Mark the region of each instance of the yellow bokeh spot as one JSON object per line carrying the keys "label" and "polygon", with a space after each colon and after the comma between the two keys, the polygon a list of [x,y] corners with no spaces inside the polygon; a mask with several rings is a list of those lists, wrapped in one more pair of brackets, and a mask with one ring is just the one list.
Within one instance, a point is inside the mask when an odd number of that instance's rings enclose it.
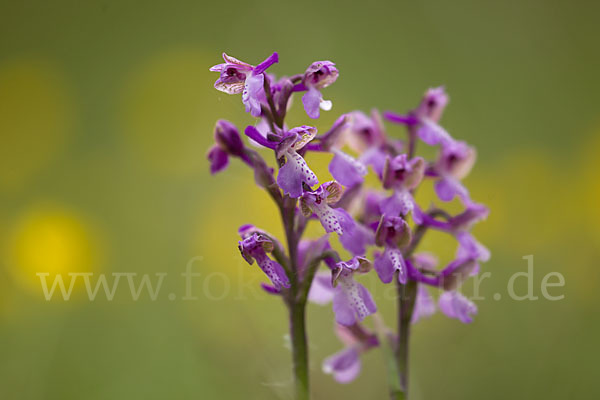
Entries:
{"label": "yellow bokeh spot", "polygon": [[66,137],[72,126],[72,106],[65,83],[54,66],[41,61],[26,59],[0,63],[0,190],[14,191],[22,187],[30,177],[43,168],[64,146]]}
{"label": "yellow bokeh spot", "polygon": [[204,155],[213,139],[212,132],[216,118],[210,110],[214,108],[215,94],[210,90],[215,77],[208,70],[212,60],[192,50],[179,50],[162,54],[150,62],[134,75],[125,89],[121,103],[121,124],[130,149],[135,156],[157,171],[171,175],[180,175],[193,174],[208,168]]}
{"label": "yellow bokeh spot", "polygon": [[596,242],[600,244],[600,181],[598,178],[598,172],[600,169],[600,158],[598,158],[598,150],[600,147],[600,135],[596,134],[584,146],[581,159],[582,163],[580,167],[581,171],[576,176],[577,189],[574,195],[574,208],[579,211],[580,215],[579,220],[586,225]]}
{"label": "yellow bokeh spot", "polygon": [[39,292],[40,288],[40,278],[35,274],[40,273],[48,273],[51,282],[57,274],[61,274],[68,281],[68,273],[83,272],[97,272],[101,253],[100,238],[89,222],[69,211],[58,207],[40,206],[26,212],[17,220],[12,231],[9,236],[5,251],[6,264],[15,281],[24,287]]}

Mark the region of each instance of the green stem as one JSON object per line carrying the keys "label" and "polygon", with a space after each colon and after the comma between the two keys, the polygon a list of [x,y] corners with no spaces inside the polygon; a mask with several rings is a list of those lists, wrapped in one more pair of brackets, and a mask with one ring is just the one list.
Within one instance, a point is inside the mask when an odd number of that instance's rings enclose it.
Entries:
{"label": "green stem", "polygon": [[307,348],[307,341],[305,325],[305,303],[301,302],[296,302],[290,305],[290,327],[291,341],[293,353],[293,369],[295,384],[295,400],[307,400],[310,398],[309,393],[308,355]]}
{"label": "green stem", "polygon": [[396,398],[408,399],[408,384],[409,362],[409,346],[411,322],[417,291],[417,281],[409,280],[404,286],[397,281],[398,305],[398,334],[395,352],[397,366],[400,383],[404,393],[402,397],[394,397]]}
{"label": "green stem", "polygon": [[[398,333],[395,354],[398,376],[402,391],[391,391],[392,399],[408,399],[409,348],[411,322],[417,291],[417,282],[409,279],[405,285],[401,284],[396,278],[397,293],[398,297]],[[417,133],[416,126],[408,126],[408,158],[411,159],[415,156],[417,141]],[[409,257],[416,248],[425,232],[425,227],[419,226],[408,248],[404,252],[404,258]]]}
{"label": "green stem", "polygon": [[287,292],[286,301],[288,308],[290,323],[290,337],[292,349],[293,369],[295,392],[295,400],[309,400],[309,383],[308,360],[307,342],[305,322],[305,312],[306,302],[301,293],[303,289],[298,273],[297,254],[299,237],[296,233],[295,220],[296,200],[285,196],[281,208],[281,214],[287,240],[290,268],[289,278],[290,280],[290,290]]}

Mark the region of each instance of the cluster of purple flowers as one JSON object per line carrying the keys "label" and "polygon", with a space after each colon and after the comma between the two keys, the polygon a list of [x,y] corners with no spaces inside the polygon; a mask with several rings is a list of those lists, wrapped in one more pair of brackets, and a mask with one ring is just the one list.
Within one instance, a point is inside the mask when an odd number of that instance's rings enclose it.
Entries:
{"label": "cluster of purple flowers", "polygon": [[[340,74],[331,61],[315,61],[301,74],[278,79],[266,71],[279,60],[276,52],[255,67],[223,53],[224,62],[210,69],[220,74],[214,86],[218,90],[228,94],[241,94],[246,111],[261,120],[243,130],[249,140],[245,144],[237,128],[228,121],[218,120],[215,130],[215,143],[208,153],[211,173],[216,173],[226,168],[231,157],[240,159],[253,170],[256,183],[267,191],[279,208],[286,234],[287,249],[273,236],[251,225],[240,227],[239,251],[250,265],[255,261],[271,282],[262,286],[267,292],[281,296],[290,307],[303,307],[306,299],[322,304],[332,303],[337,334],[345,345],[345,349],[323,361],[323,369],[340,382],[350,382],[360,372],[360,354],[379,345],[382,339],[365,327],[363,321],[378,310],[370,292],[354,279],[357,274],[367,274],[373,269],[383,284],[415,285],[414,300],[411,304],[410,319],[412,323],[435,312],[436,308],[449,317],[469,324],[477,310],[476,306],[458,291],[464,280],[479,272],[479,263],[489,260],[490,252],[469,233],[475,223],[487,217],[488,209],[472,200],[461,180],[468,174],[475,161],[475,149],[463,141],[455,140],[439,123],[449,99],[443,87],[428,90],[416,108],[405,114],[354,111],[343,115],[322,135],[313,126],[285,127],[284,120],[292,95],[296,92],[302,93],[302,104],[309,118],[319,118],[320,110],[331,111],[332,102],[323,99],[322,90],[335,82]],[[436,256],[416,251],[421,239],[428,229],[445,232],[457,239],[456,258],[443,268],[437,268]],[[435,206],[425,209],[415,202],[415,191],[427,180],[432,181],[440,204],[458,199],[464,210],[454,216]],[[326,152],[334,154],[328,168],[334,180],[321,183],[307,161],[311,152]],[[319,221],[325,234],[313,240],[301,239],[305,228],[311,220]],[[438,148],[437,158],[429,161],[415,154],[418,141]],[[406,127],[407,136],[399,140],[387,134],[384,120]],[[333,233],[351,258],[345,262],[329,243]],[[271,149],[275,157],[274,168],[268,165],[257,148]],[[379,181],[378,187],[371,187],[364,182],[370,166]],[[436,303],[429,288],[438,288],[441,292]],[[316,272],[322,264],[327,271]]]}

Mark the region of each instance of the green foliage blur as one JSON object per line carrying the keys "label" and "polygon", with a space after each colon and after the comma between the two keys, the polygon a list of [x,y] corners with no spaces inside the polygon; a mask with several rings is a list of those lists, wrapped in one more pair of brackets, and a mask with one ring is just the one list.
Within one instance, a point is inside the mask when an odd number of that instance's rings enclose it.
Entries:
{"label": "green foliage blur", "polygon": [[[467,326],[438,314],[413,327],[411,386],[413,399],[555,399],[600,397],[597,381],[600,230],[600,182],[598,178],[600,141],[598,24],[599,3],[583,0],[568,2],[538,0],[489,2],[466,0],[335,2],[236,1],[220,2],[177,1],[3,1],[0,5],[0,399],[289,399],[291,379],[286,313],[281,301],[260,291],[261,271],[244,263],[236,248],[238,226],[248,222],[280,235],[279,219],[267,196],[254,186],[251,172],[235,160],[226,172],[211,178],[205,158],[216,119],[227,118],[242,127],[256,122],[244,112],[239,96],[229,96],[212,89],[217,75],[208,71],[223,51],[252,64],[276,50],[281,62],[269,71],[281,75],[300,73],[313,61],[327,59],[336,62],[341,78],[323,93],[335,105],[315,123],[324,132],[339,114],[357,109],[405,111],[415,106],[427,88],[444,84],[452,99],[441,122],[455,138],[468,141],[478,149],[478,162],[466,182],[475,200],[488,204],[492,214],[474,233],[492,250],[492,260],[482,267],[493,275],[480,284],[479,316]],[[309,305],[308,314],[313,399],[387,399],[384,356],[376,350],[364,355],[362,375],[350,385],[339,385],[321,371],[321,360],[343,347],[334,334],[331,308]],[[145,292],[134,302],[123,281],[112,302],[101,291],[93,302],[87,299],[83,283],[77,283],[70,301],[44,299],[37,272],[60,273],[78,272],[151,274],[168,273],[155,302]],[[508,297],[507,283],[511,275],[527,269],[527,255],[534,255],[533,289],[538,301],[515,301]],[[365,277],[386,322],[394,327],[393,300],[375,277]],[[546,301],[539,290],[545,274],[556,271],[564,275],[566,285],[548,290],[564,300]],[[431,235],[423,245],[449,261],[456,246],[447,238]],[[193,280],[193,300],[185,300],[184,273],[189,262],[200,277]],[[297,96],[288,125],[311,124]],[[327,180],[327,158],[313,159],[322,182]],[[526,280],[518,279],[516,292],[527,293]],[[390,134],[404,135],[400,127],[389,126]]]}

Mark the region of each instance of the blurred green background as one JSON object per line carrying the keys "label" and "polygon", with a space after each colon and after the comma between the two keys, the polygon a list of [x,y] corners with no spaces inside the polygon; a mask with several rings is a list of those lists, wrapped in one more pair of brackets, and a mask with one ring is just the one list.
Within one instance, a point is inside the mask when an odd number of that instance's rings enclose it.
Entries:
{"label": "blurred green background", "polygon": [[[0,12],[0,399],[287,399],[291,383],[286,316],[282,303],[256,289],[263,275],[242,261],[236,249],[237,226],[251,222],[279,235],[279,219],[267,196],[253,185],[251,172],[235,161],[227,172],[211,178],[205,157],[216,118],[227,118],[242,127],[255,121],[243,111],[239,96],[228,96],[212,89],[216,74],[207,72],[224,51],[253,64],[277,50],[281,61],[269,71],[281,75],[302,72],[314,60],[330,59],[338,64],[340,79],[324,93],[335,107],[315,124],[324,131],[341,112],[375,107],[403,112],[416,105],[426,88],[444,84],[452,98],[442,123],[454,135],[478,148],[478,163],[466,181],[475,199],[491,206],[490,219],[476,228],[477,237],[492,250],[492,260],[483,267],[493,275],[482,283],[478,315],[471,326],[437,315],[414,326],[411,382],[414,399],[552,399],[600,397],[597,381],[600,230],[600,182],[598,178],[600,139],[598,21],[600,3],[589,1],[492,1],[289,2],[278,1],[232,2],[59,1],[2,1]],[[331,308],[311,305],[308,311],[313,398],[386,398],[386,377],[381,352],[371,350],[363,359],[363,371],[354,383],[341,386],[320,371],[321,360],[342,347],[334,335]],[[144,294],[134,302],[124,284],[110,303],[101,292],[95,301],[88,300],[81,284],[76,284],[71,301],[45,301],[36,272],[65,273],[78,271],[168,273],[156,302]],[[567,286],[549,291],[566,297],[560,301],[513,301],[505,294],[508,277],[527,268],[526,255],[534,255],[534,294],[539,296],[543,275],[556,270],[564,275]],[[365,277],[387,322],[394,325],[393,302],[373,277]],[[183,271],[194,258],[196,300],[183,301]],[[455,244],[432,234],[424,246],[451,257]],[[297,99],[289,125],[309,123]],[[314,161],[322,181],[327,180],[326,158]],[[394,136],[404,133],[397,127],[389,127]],[[525,282],[518,283],[518,294],[526,291]]]}

